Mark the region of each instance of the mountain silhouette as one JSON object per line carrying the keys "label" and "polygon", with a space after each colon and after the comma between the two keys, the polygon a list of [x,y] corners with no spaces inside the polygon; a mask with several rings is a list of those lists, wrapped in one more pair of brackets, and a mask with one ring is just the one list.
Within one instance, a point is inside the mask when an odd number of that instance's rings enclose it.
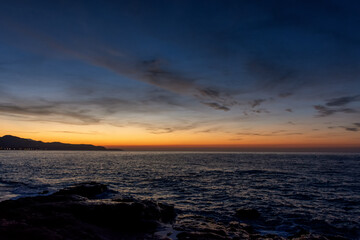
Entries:
{"label": "mountain silhouette", "polygon": [[104,147],[100,146],[96,146],[88,144],[70,144],[57,142],[53,142],[47,143],[48,142],[37,141],[30,139],[26,139],[14,136],[8,135],[4,135],[6,136],[0,137],[0,149],[23,150],[108,150]]}

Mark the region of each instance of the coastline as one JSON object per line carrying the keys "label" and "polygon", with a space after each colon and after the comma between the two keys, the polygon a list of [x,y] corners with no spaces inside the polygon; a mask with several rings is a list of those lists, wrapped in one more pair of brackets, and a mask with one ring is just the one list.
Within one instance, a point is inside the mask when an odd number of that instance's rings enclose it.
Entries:
{"label": "coastline", "polygon": [[243,220],[256,223],[257,219],[261,218],[261,213],[254,209],[241,208],[236,210],[235,214],[239,220],[226,223],[222,223],[208,217],[197,215],[178,215],[176,207],[165,203],[161,203],[150,200],[140,200],[129,197],[122,197],[108,187],[107,185],[95,182],[88,182],[71,186],[50,194],[46,191],[37,196],[20,198],[13,200],[7,200],[0,202],[0,235],[5,239],[77,239],[81,238],[94,239],[176,239],[181,240],[190,239],[197,240],[210,239],[219,240],[252,239],[257,240],[264,239],[275,240],[292,239],[297,240],[312,239],[316,240],[347,239],[340,236],[333,236],[315,235],[303,230],[292,236],[285,237],[274,234],[262,234],[256,231],[252,225],[244,222]]}

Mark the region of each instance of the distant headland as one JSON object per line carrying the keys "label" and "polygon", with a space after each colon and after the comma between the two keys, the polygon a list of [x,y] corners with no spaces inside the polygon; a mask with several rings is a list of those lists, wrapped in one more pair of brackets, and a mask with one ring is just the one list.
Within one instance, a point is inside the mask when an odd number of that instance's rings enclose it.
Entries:
{"label": "distant headland", "polygon": [[[30,139],[26,139],[14,136],[8,135],[4,135],[6,136],[0,137],[0,150],[73,150],[92,151],[96,150],[97,151],[103,151],[110,150],[102,146],[96,146],[88,144],[71,144],[56,142],[47,142],[37,141]],[[113,150],[122,150],[120,149],[110,149]]]}

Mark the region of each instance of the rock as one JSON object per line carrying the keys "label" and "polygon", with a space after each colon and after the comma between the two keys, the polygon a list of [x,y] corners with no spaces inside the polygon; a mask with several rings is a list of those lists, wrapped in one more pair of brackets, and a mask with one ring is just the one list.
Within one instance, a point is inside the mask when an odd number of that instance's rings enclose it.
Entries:
{"label": "rock", "polygon": [[236,210],[236,216],[240,218],[240,219],[249,220],[254,220],[259,219],[261,215],[260,214],[256,209],[246,208],[241,208]]}
{"label": "rock", "polygon": [[174,221],[176,214],[173,206],[162,204],[152,201],[143,201],[137,200],[121,202],[121,200],[103,199],[97,199],[96,196],[105,192],[108,190],[106,185],[95,183],[85,183],[61,190],[49,196],[42,196],[22,198],[15,200],[9,200],[0,203],[0,235],[2,240],[13,239],[107,239],[152,239],[146,236],[151,236],[161,224]]}
{"label": "rock", "polygon": [[[254,209],[237,209],[236,216],[240,217],[239,221],[220,222],[213,218],[192,214],[183,214],[177,217],[174,206],[147,200],[138,200],[131,197],[112,199],[103,199],[102,196],[111,192],[106,185],[94,182],[88,182],[63,189],[53,194],[30,197],[0,202],[0,240],[20,239],[24,240],[37,239],[41,240],[49,239],[56,240],[95,239],[114,240],[141,239],[154,240],[159,239],[168,240],[176,235],[179,240],[238,240],[242,239],[257,240],[284,240],[285,238],[275,235],[262,235],[249,224],[241,222],[242,219],[256,220],[260,217],[260,213]],[[301,230],[288,239],[301,240],[341,240],[345,238],[337,237],[321,236]]]}
{"label": "rock", "polygon": [[109,190],[107,186],[104,184],[102,184],[94,182],[85,182],[87,183],[83,183],[72,186],[61,190],[53,194],[56,195],[77,195],[82,196],[88,198],[94,198],[98,195],[102,194]]}
{"label": "rock", "polygon": [[175,218],[176,218],[176,214],[175,209],[173,205],[164,204],[162,203],[158,203],[158,205],[162,214],[161,215],[161,220],[166,223],[170,223],[174,222]]}
{"label": "rock", "polygon": [[178,240],[226,240],[230,239],[230,238],[213,233],[209,232],[182,232],[177,235]]}
{"label": "rock", "polygon": [[245,228],[250,228],[248,225],[233,221],[228,224],[218,222],[214,219],[197,215],[186,215],[184,216],[179,216],[176,222],[174,229],[181,232],[177,236],[178,240],[186,239],[199,240],[208,239],[220,240],[228,239],[226,240],[247,239],[251,239],[251,234]]}

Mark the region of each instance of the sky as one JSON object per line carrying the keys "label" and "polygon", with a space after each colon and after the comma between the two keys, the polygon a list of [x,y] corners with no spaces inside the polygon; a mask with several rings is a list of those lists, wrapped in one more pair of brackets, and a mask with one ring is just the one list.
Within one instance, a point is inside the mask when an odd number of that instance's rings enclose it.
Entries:
{"label": "sky", "polygon": [[44,141],[58,141],[72,143],[83,143],[128,149],[285,149],[360,149],[360,5],[358,1],[311,0],[293,1],[261,0],[235,1],[226,0],[102,1],[14,1],[0,2],[0,136],[7,134]]}

